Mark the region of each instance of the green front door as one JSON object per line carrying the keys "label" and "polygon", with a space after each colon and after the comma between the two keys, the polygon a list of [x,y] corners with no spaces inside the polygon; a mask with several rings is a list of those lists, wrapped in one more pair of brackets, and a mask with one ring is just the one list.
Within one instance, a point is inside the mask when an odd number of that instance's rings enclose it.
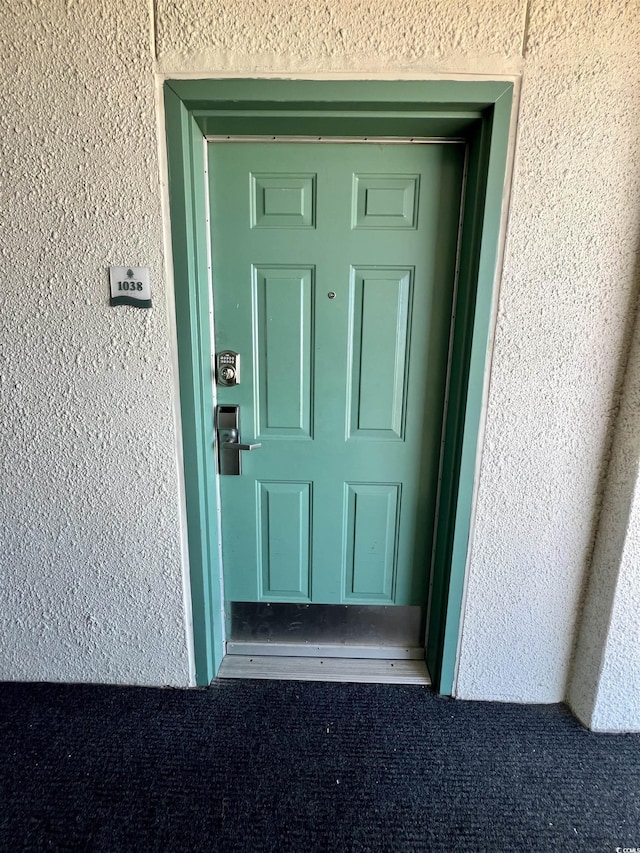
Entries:
{"label": "green front door", "polygon": [[245,601],[426,605],[436,502],[465,148],[458,144],[292,143],[210,142],[208,152],[215,349],[240,353],[240,384],[231,387],[217,386],[217,404],[240,406],[239,441],[262,446],[242,454],[242,475],[220,477],[225,599]]}

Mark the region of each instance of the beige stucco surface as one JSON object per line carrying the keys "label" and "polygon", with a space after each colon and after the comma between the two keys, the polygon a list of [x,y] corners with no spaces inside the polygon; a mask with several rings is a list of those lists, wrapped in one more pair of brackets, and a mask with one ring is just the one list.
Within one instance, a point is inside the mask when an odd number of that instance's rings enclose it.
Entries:
{"label": "beige stucco surface", "polygon": [[[0,263],[0,518],[0,644],[0,678],[187,685],[189,674],[184,612],[169,330],[167,310],[151,46],[148,11],[122,0],[98,3],[17,0],[3,7],[2,106],[0,113],[1,246]],[[107,306],[108,265],[129,263],[150,266],[154,307],[148,311]]]}
{"label": "beige stucco surface", "polygon": [[640,730],[640,618],[640,588],[638,568],[640,551],[640,407],[640,322],[637,322],[626,372],[608,476],[604,505],[600,519],[583,616],[580,627],[576,658],[571,674],[568,696],[569,704],[582,721],[592,729],[609,731]]}
{"label": "beige stucco surface", "polygon": [[557,702],[564,697],[598,513],[598,493],[606,461],[607,437],[613,423],[616,384],[620,381],[640,244],[640,19],[638,3],[531,3],[508,234],[498,312],[486,431],[459,670],[459,696]]}
{"label": "beige stucco surface", "polygon": [[[177,387],[171,359],[171,303],[161,205],[164,165],[158,154],[158,118],[153,104],[162,76],[276,75],[414,78],[450,74],[523,76],[504,264],[499,296],[473,545],[470,557],[457,690],[461,697],[525,701],[560,701],[565,695],[588,572],[628,339],[640,236],[640,65],[640,11],[637,1],[411,0],[326,0],[163,0],[141,5],[112,0],[91,4],[77,0],[16,0],[4,12],[3,109],[0,113],[2,220],[0,357],[2,564],[0,677],[187,684],[189,673],[179,515],[179,488],[173,408]],[[107,307],[106,268],[123,262],[150,266],[155,307],[149,312]]]}
{"label": "beige stucco surface", "polygon": [[237,0],[209,0],[205,4],[193,0],[157,0],[157,50],[160,69],[169,73],[202,72],[310,74],[315,72],[390,73],[406,70],[504,71],[519,66],[526,9],[526,0],[473,0],[461,3],[454,0],[336,0]]}

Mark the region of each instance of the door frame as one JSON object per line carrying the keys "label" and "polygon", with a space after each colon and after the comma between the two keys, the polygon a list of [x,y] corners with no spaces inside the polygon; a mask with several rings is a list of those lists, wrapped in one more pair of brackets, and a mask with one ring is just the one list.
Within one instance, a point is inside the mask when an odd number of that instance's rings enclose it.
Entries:
{"label": "door frame", "polygon": [[486,375],[489,367],[490,337],[514,87],[510,81],[322,81],[251,79],[210,79],[204,80],[168,80],[163,83],[177,339],[187,529],[195,658],[197,685],[208,685],[215,676],[224,655],[224,607],[219,536],[219,493],[215,470],[212,366],[213,318],[210,297],[210,265],[208,231],[208,192],[205,181],[207,136],[290,136],[463,138],[467,146],[467,173],[460,237],[457,293],[453,312],[450,362],[441,456],[441,472],[427,613],[427,662],[434,685],[441,695],[453,695],[472,520]]}

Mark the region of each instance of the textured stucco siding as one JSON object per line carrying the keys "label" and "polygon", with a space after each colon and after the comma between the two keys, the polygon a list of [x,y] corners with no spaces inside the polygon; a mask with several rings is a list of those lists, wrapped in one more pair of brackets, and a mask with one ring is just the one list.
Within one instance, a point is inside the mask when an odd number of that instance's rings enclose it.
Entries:
{"label": "textured stucco siding", "polygon": [[[183,593],[169,330],[166,300],[150,23],[146,6],[119,0],[102,3],[16,0],[3,6],[2,105],[0,112],[1,245],[0,266],[0,519],[0,679],[87,681],[184,685],[190,681]],[[107,307],[107,266],[128,263],[150,266],[154,306],[150,311]]]}
{"label": "textured stucco siding", "polygon": [[503,71],[519,67],[526,12],[526,0],[470,0],[466,3],[455,0],[283,0],[208,0],[204,3],[193,0],[157,0],[157,50],[160,69],[169,73],[206,72],[238,74],[265,73],[393,73],[403,70],[477,72]]}
{"label": "textured stucco siding", "polygon": [[459,667],[458,692],[461,697],[514,700],[557,701],[564,697],[598,513],[598,493],[606,462],[607,439],[615,413],[611,411],[625,359],[621,347],[628,336],[640,235],[640,63],[640,8],[637,3],[535,2],[531,5],[508,233],[497,320],[486,431]]}
{"label": "textured stucco siding", "polygon": [[625,378],[605,497],[593,559],[591,574],[568,697],[571,706],[582,721],[592,729],[611,731],[640,730],[640,571],[640,484],[638,477],[640,470],[640,321],[636,327]]}
{"label": "textured stucco siding", "polygon": [[[470,557],[457,688],[460,697],[545,702],[565,697],[587,580],[620,384],[626,358],[640,238],[640,9],[637,0],[530,0],[371,0],[161,0],[131,5],[122,0],[15,0],[3,11],[3,109],[0,113],[0,168],[2,207],[0,378],[2,558],[0,677],[187,684],[189,672],[173,408],[176,398],[162,211],[155,96],[159,75],[250,76],[424,77],[451,74],[523,75],[510,209],[497,313],[474,535]],[[638,596],[632,568],[640,556],[628,525],[636,524],[636,473],[621,463],[629,480],[626,521],[616,547],[620,560],[608,574],[610,595],[597,600],[597,618],[608,626],[612,607],[620,628],[600,632],[607,654],[588,657],[581,641],[574,671],[609,692],[593,700],[594,716],[611,708],[624,654],[638,660],[624,625]],[[155,307],[148,312],[106,306],[106,267],[117,262],[150,266]],[[614,713],[630,719],[630,691]],[[597,549],[607,547],[608,527],[601,525]]]}

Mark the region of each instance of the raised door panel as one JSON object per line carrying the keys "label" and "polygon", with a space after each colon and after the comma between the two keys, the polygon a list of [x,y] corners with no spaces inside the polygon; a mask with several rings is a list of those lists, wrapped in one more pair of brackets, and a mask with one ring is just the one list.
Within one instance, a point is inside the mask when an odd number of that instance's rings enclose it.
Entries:
{"label": "raised door panel", "polygon": [[397,541],[400,512],[400,500],[401,486],[397,484],[381,484],[347,483],[345,489],[345,538],[344,559],[345,599],[372,603],[393,602],[397,561]]}
{"label": "raised door panel", "polygon": [[413,274],[413,268],[356,268],[352,270],[350,292],[350,333],[348,367],[348,434],[349,438],[403,439],[406,408],[406,397]]}
{"label": "raised door panel", "polygon": [[284,172],[275,174],[251,174],[251,228],[277,228],[281,229],[302,228],[313,228],[315,224],[315,190],[316,178],[315,174],[293,174]]}
{"label": "raised door panel", "polygon": [[419,175],[377,174],[373,175],[353,174],[352,227],[356,229],[416,229],[417,223],[419,188]]}
{"label": "raised door panel", "polygon": [[259,573],[261,581],[261,596],[266,599],[274,598],[278,599],[309,600],[310,586],[310,567],[311,498],[312,484],[307,482],[257,482],[257,508],[258,530],[257,540]]}
{"label": "raised door panel", "polygon": [[313,322],[314,286],[314,269],[284,266],[260,266],[253,269],[253,311],[255,370],[257,381],[255,385],[257,425],[257,433],[260,437],[302,439],[312,436]]}

